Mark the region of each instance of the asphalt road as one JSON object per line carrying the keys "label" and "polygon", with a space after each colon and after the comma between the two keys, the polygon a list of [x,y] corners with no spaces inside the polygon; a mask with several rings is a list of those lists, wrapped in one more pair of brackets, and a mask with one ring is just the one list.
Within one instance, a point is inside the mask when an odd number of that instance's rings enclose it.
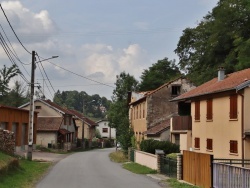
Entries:
{"label": "asphalt road", "polygon": [[101,149],[99,150],[94,150],[86,152],[81,152],[73,154],[59,161],[43,179],[37,184],[36,188],[102,188],[157,188],[161,187],[158,183],[159,180],[156,180],[145,175],[139,175],[123,169],[121,165],[117,163],[111,162],[108,156],[110,152],[115,151],[114,149]]}

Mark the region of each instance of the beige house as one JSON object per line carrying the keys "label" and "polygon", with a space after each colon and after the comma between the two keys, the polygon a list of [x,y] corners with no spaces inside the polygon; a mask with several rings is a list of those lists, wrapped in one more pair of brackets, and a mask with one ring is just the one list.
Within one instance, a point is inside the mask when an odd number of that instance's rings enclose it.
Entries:
{"label": "beige house", "polygon": [[[86,117],[85,117],[79,112],[75,110],[70,109],[69,111],[74,115],[73,117],[75,120],[76,125],[78,128],[78,132],[77,137],[78,139],[82,139],[84,137],[85,139],[92,140],[95,136],[95,132],[97,124],[98,123],[96,123],[90,119]],[[84,130],[83,128],[84,126]]]}
{"label": "beige house", "polygon": [[[41,145],[47,147],[51,147],[55,145],[57,147],[67,148],[69,150],[76,146],[77,128],[73,119],[73,114],[68,110],[60,106],[49,100],[38,99],[34,101],[34,107],[36,112],[38,112],[37,127],[37,135],[36,139],[37,145]],[[29,103],[28,103],[21,106],[20,108],[25,109],[29,109],[30,107]]]}
{"label": "beige house", "polygon": [[173,115],[178,114],[178,103],[168,102],[173,98],[194,88],[193,84],[188,80],[181,77],[165,84],[158,88],[152,91],[139,93],[132,92],[129,97],[130,101],[129,106],[130,104],[129,115],[130,123],[135,135],[136,141],[138,146],[142,139],[153,138],[159,140],[169,140],[169,129],[170,125],[169,120]]}
{"label": "beige house", "polygon": [[173,100],[174,102],[187,103],[191,103],[192,129],[192,134],[187,135],[187,140],[191,141],[191,150],[198,152],[212,154],[215,158],[250,159],[250,118],[249,114],[250,104],[250,69],[247,69],[226,75],[224,69],[220,68],[218,72],[218,78],[215,78],[188,92],[181,95]]}

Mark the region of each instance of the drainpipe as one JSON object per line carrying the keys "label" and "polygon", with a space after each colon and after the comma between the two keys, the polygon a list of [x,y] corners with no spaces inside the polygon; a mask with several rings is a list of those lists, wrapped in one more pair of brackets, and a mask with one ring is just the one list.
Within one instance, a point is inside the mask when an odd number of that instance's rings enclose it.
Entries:
{"label": "drainpipe", "polygon": [[241,112],[242,110],[241,119],[242,119],[241,122],[241,127],[242,141],[242,167],[244,167],[244,154],[245,156],[244,147],[244,142],[245,138],[244,133],[244,95],[240,93],[238,93],[242,98],[241,103],[242,101],[241,109],[242,107]]}

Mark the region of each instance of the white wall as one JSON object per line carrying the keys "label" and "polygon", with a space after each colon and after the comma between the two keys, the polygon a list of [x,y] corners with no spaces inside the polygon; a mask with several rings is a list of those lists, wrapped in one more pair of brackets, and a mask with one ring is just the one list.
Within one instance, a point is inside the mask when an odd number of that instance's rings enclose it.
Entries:
{"label": "white wall", "polygon": [[[109,122],[105,120],[100,120],[102,121],[95,122],[99,125],[95,127],[97,128],[95,129],[99,130],[100,133],[102,138],[104,137],[109,138],[110,136],[110,130],[111,132],[111,138],[114,138],[115,140],[116,136],[116,129],[114,128],[110,128],[109,126]],[[107,128],[108,130],[107,132],[103,132],[103,128]]]}

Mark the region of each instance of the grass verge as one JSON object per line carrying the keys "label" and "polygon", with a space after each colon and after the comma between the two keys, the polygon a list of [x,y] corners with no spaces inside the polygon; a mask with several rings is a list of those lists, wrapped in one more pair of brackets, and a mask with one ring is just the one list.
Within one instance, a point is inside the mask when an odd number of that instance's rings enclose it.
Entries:
{"label": "grass verge", "polygon": [[116,151],[109,154],[110,160],[114,162],[121,163],[128,162],[127,156],[125,155],[123,151],[119,150],[120,151]]}
{"label": "grass verge", "polygon": [[123,163],[123,168],[124,168],[134,173],[139,174],[156,174],[157,172],[157,171],[147,167],[139,164],[137,163],[125,163],[124,165]]}
{"label": "grass verge", "polygon": [[171,179],[166,180],[166,181],[168,184],[169,185],[173,188],[199,188],[197,186],[193,186],[188,184],[179,182],[178,180],[174,179],[171,178]]}
{"label": "grass verge", "polygon": [[17,187],[20,188],[30,188],[35,187],[35,183],[42,177],[51,165],[51,163],[41,163],[22,159],[20,160],[19,161],[19,167],[14,168],[10,169],[6,172],[0,176],[0,187],[3,188]]}

